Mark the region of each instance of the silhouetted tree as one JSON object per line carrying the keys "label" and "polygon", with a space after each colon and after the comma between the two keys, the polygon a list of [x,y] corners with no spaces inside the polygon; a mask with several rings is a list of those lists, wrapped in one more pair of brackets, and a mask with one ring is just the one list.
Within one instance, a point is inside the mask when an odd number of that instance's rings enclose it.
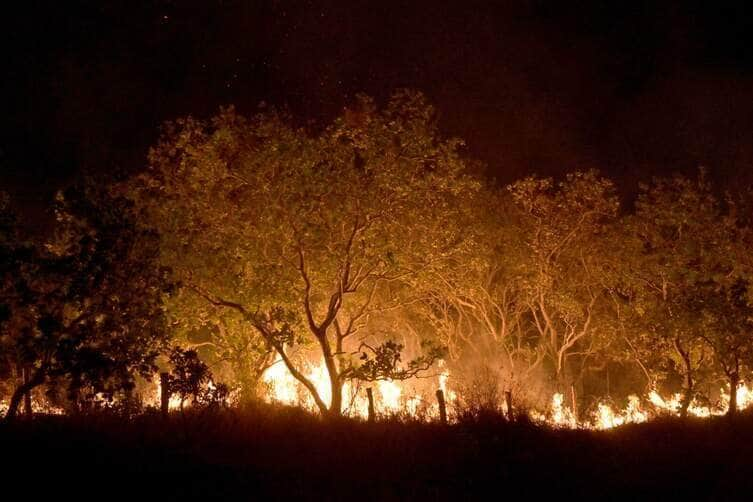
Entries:
{"label": "silhouetted tree", "polygon": [[223,385],[218,386],[214,384],[211,370],[199,357],[196,351],[175,346],[169,353],[169,362],[172,367],[167,379],[169,394],[177,394],[180,398],[180,409],[183,410],[185,401],[190,398],[194,404],[207,404],[225,400],[227,396],[227,388]]}
{"label": "silhouetted tree", "polygon": [[[21,380],[28,379],[28,371],[14,354],[18,353],[12,345],[9,334],[22,327],[24,322],[24,306],[29,301],[30,295],[25,283],[23,273],[26,265],[30,262],[33,251],[31,244],[21,241],[16,216],[10,206],[10,199],[7,194],[0,192],[0,380],[8,384],[4,390],[10,395],[16,384],[14,375],[18,376]],[[27,391],[25,397],[27,412],[30,412],[30,396]]]}
{"label": "silhouetted tree", "polygon": [[158,249],[156,236],[135,224],[131,218],[129,203],[124,199],[109,198],[94,186],[59,193],[54,204],[57,223],[54,238],[24,255],[14,287],[16,297],[13,303],[8,327],[3,329],[1,344],[4,358],[30,370],[30,378],[17,386],[12,396],[7,414],[9,420],[15,416],[22,396],[44,383],[50,391],[64,387],[75,402],[83,388],[109,399],[118,391],[132,389],[137,373],[148,377],[155,369],[154,361],[165,345],[167,336],[163,320],[162,297],[169,289],[166,271],[157,266]]}

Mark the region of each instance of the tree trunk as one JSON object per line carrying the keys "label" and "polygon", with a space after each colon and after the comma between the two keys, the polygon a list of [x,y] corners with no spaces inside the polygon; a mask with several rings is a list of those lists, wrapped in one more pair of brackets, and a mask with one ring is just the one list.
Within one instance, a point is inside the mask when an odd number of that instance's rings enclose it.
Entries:
{"label": "tree trunk", "polygon": [[331,393],[331,399],[327,414],[331,417],[336,418],[341,416],[342,412],[342,383],[335,359],[331,349],[326,329],[316,333],[316,335],[322,350],[322,354],[326,369],[329,377]]}
{"label": "tree trunk", "polygon": [[688,369],[685,376],[685,381],[683,391],[683,397],[681,403],[680,414],[681,418],[686,418],[688,415],[688,410],[693,398],[693,392],[694,384],[692,374]]}
{"label": "tree trunk", "polygon": [[674,338],[674,345],[677,352],[682,358],[685,369],[683,392],[683,397],[681,403],[680,416],[685,419],[688,415],[688,410],[693,398],[694,382],[692,368],[692,360],[691,362],[689,351],[685,351],[682,347],[679,337]]}
{"label": "tree trunk", "polygon": [[70,389],[69,399],[70,403],[70,411],[74,414],[78,414],[85,410],[81,409],[85,406],[80,397],[80,390],[78,386],[74,386],[76,387]]}
{"label": "tree trunk", "polygon": [[571,393],[572,413],[576,421],[577,421],[579,417],[578,414],[578,410],[576,394],[575,387],[574,385],[571,385],[570,389]]}
{"label": "tree trunk", "polygon": [[171,393],[169,387],[169,373],[163,372],[159,374],[160,380],[160,399],[161,413],[164,418],[168,417],[169,413],[169,402]]}
{"label": "tree trunk", "polygon": [[727,414],[728,417],[734,417],[737,413],[738,409],[737,396],[737,389],[739,382],[739,376],[737,373],[733,373],[729,376],[730,384],[730,395],[729,406]]}
{"label": "tree trunk", "polygon": [[29,379],[16,388],[12,396],[5,418],[6,422],[11,422],[16,418],[22,399],[36,387],[44,383],[45,375],[44,371],[40,368]]}
{"label": "tree trunk", "polygon": [[329,414],[333,417],[340,417],[342,414],[342,386],[338,377],[330,377],[331,381],[331,390],[332,396],[329,410]]}
{"label": "tree trunk", "polygon": [[[24,407],[25,415],[30,419],[33,415],[31,396],[31,388],[28,391],[24,393]],[[22,370],[22,376],[23,384],[28,384],[31,378],[30,371],[28,367],[24,367]]]}

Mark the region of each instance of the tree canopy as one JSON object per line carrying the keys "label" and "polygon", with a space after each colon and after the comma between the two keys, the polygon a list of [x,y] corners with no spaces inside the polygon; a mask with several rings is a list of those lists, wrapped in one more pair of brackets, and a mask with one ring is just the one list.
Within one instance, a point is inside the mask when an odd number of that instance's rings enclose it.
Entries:
{"label": "tree canopy", "polygon": [[16,259],[4,270],[3,285],[5,318],[0,335],[0,358],[6,366],[23,369],[26,377],[15,389],[6,415],[11,418],[15,415],[22,396],[44,383],[50,393],[60,388],[67,390],[72,403],[96,395],[107,400],[120,391],[133,389],[135,375],[150,377],[156,368],[155,359],[165,346],[168,334],[163,321],[162,297],[169,289],[166,271],[157,265],[157,242],[152,233],[139,227],[130,216],[128,203],[123,199],[113,199],[92,189],[72,189],[57,195],[55,212],[58,225],[54,236],[46,241],[16,249]]}
{"label": "tree canopy", "polygon": [[[440,138],[433,109],[419,93],[397,92],[382,110],[369,98],[361,97],[329,126],[313,131],[291,125],[291,121],[278,111],[267,111],[246,119],[228,108],[208,122],[187,118],[168,125],[160,143],[150,152],[150,169],[130,189],[131,197],[162,236],[162,262],[175,270],[186,287],[211,304],[232,309],[284,362],[292,374],[307,388],[322,411],[340,414],[342,403],[341,389],[348,378],[403,378],[429,366],[439,353],[433,348],[401,368],[395,345],[369,343],[370,319],[375,313],[403,307],[416,299],[420,285],[468,243],[463,204],[480,186],[466,174],[458,140]],[[327,404],[303,371],[295,351],[312,349],[327,367],[331,388],[331,402]]]}
{"label": "tree canopy", "polygon": [[[159,362],[170,361],[169,384],[182,401],[219,404],[232,394],[219,380],[227,380],[243,399],[263,398],[265,370],[282,364],[324,416],[347,414],[360,382],[393,381],[428,375],[433,365],[444,378],[448,371],[474,395],[498,396],[501,384],[508,407],[513,397],[535,407],[554,393],[567,394],[572,412],[598,405],[597,399],[660,387],[681,396],[678,412],[686,415],[695,402],[729,399],[729,413],[736,413],[736,389],[753,374],[753,192],[720,193],[701,169],[697,177],[671,176],[642,183],[636,198],[622,205],[615,183],[595,170],[575,171],[556,179],[532,174],[505,186],[470,174],[474,162],[465,156],[463,141],[441,135],[435,110],[421,93],[401,89],[382,105],[361,95],[329,123],[306,123],[280,110],[263,106],[249,117],[228,106],[206,120],[188,116],[166,123],[143,171],[114,182],[80,184],[58,194],[51,208],[56,218],[51,234],[26,236],[5,195],[0,196],[0,374],[11,417],[42,388],[74,409],[89,398],[105,399],[130,392],[137,376],[152,377]],[[474,377],[493,386],[487,394],[474,386]],[[317,371],[326,370],[325,387]]]}

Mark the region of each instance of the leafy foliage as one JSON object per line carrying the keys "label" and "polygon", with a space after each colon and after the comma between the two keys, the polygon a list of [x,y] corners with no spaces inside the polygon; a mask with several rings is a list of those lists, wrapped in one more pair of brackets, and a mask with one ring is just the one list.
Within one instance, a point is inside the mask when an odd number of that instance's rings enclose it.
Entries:
{"label": "leafy foliage", "polygon": [[123,199],[112,199],[89,187],[59,194],[56,203],[57,228],[54,238],[45,244],[27,248],[15,266],[15,280],[5,297],[10,300],[10,315],[0,335],[0,348],[3,360],[30,370],[32,377],[16,389],[8,414],[13,415],[21,395],[44,383],[51,392],[62,386],[75,403],[83,389],[108,399],[120,391],[132,390],[137,373],[148,378],[155,369],[155,359],[164,346],[167,335],[163,321],[162,298],[170,289],[165,270],[157,266],[157,242],[153,234],[142,229],[129,218],[129,204]]}
{"label": "leafy foliage", "polygon": [[223,383],[215,384],[212,373],[207,364],[200,359],[196,351],[183,349],[179,347],[173,347],[169,355],[169,361],[172,367],[167,380],[168,389],[170,394],[177,394],[180,398],[181,410],[186,399],[190,398],[194,405],[205,406],[213,406],[226,405],[229,393],[229,387]]}
{"label": "leafy foliage", "polygon": [[[214,306],[231,309],[251,329],[284,360],[290,371],[312,394],[322,410],[340,413],[343,370],[352,368],[346,345],[368,340],[372,314],[407,306],[431,271],[441,267],[465,244],[463,202],[478,189],[478,183],[465,176],[459,141],[439,138],[432,108],[419,93],[404,91],[396,93],[383,111],[365,96],[327,127],[316,132],[293,127],[286,116],[273,110],[246,120],[227,108],[208,123],[189,118],[168,124],[160,144],[150,152],[150,171],[126,188],[146,220],[162,234],[162,261],[175,270],[185,287]],[[325,361],[332,384],[333,403],[327,405],[299,370],[296,360],[312,350]]]}

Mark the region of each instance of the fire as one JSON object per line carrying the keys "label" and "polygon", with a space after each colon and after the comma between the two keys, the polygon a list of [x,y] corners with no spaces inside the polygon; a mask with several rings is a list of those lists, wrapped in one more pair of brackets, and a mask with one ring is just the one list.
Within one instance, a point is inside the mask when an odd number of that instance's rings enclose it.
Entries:
{"label": "fire", "polygon": [[294,404],[297,399],[297,383],[295,379],[286,368],[280,357],[265,372],[263,376],[263,381],[270,387],[270,391],[275,401],[285,404]]}
{"label": "fire", "polygon": [[445,366],[443,359],[438,362],[439,369],[443,369],[438,378],[439,387],[443,392],[449,401],[453,401],[457,399],[456,393],[452,390],[448,388],[448,381],[450,377],[450,372]]}
{"label": "fire", "polygon": [[[545,414],[535,411],[531,412],[532,419],[543,422],[555,427],[605,430],[631,423],[642,423],[659,414],[666,414],[679,417],[682,404],[682,395],[677,393],[667,397],[662,396],[655,390],[651,390],[644,400],[635,395],[628,396],[628,405],[622,410],[616,410],[608,404],[603,402],[597,403],[596,408],[592,415],[584,420],[579,421],[568,407],[564,405],[564,396],[559,393],[554,394],[551,401],[549,413]],[[695,417],[704,418],[726,414],[729,406],[729,391],[721,388],[719,402],[712,406],[704,405],[694,399],[688,407],[688,414]],[[753,405],[753,390],[743,384],[736,389],[739,410],[743,410]],[[653,412],[643,408],[643,403],[653,406]]]}
{"label": "fire", "polygon": [[400,410],[401,406],[400,399],[402,392],[402,390],[396,382],[390,381],[378,381],[377,386],[382,402],[382,406],[387,410],[395,412]]}
{"label": "fire", "polygon": [[628,405],[622,412],[615,412],[612,407],[605,403],[599,403],[594,418],[593,428],[600,429],[609,429],[629,423],[642,423],[648,421],[648,413],[642,410],[640,397],[631,394],[628,398]]}
{"label": "fire", "polygon": [[[533,420],[559,428],[605,430],[629,424],[643,423],[658,415],[679,416],[682,405],[682,394],[677,393],[664,397],[654,388],[643,399],[636,395],[628,395],[626,407],[617,410],[611,403],[603,401],[597,402],[591,413],[579,419],[566,403],[563,393],[553,393],[547,411],[530,410],[529,414]],[[438,364],[440,372],[435,379],[422,380],[424,387],[432,392],[418,392],[415,382],[385,380],[374,382],[372,387],[376,411],[383,414],[403,413],[421,419],[436,419],[439,415],[438,403],[432,398],[425,398],[437,388],[443,391],[448,405],[457,400],[457,394],[450,386],[450,373],[443,361]],[[268,401],[290,405],[297,405],[316,413],[317,408],[313,399],[303,386],[292,376],[282,360],[278,360],[266,370],[262,378],[269,390]],[[368,401],[365,390],[348,382],[343,387],[344,414],[365,419],[368,415]],[[725,415],[729,407],[730,398],[729,389],[722,388],[717,403],[704,404],[695,399],[688,405],[688,414],[700,418]],[[331,388],[326,366],[322,363],[306,365],[303,373],[314,385],[325,404],[329,405],[331,401]],[[753,389],[743,383],[735,390],[739,411],[753,406]],[[34,399],[32,403],[34,413],[53,414],[64,414],[65,410]],[[160,384],[158,380],[145,404],[158,407],[161,399]],[[172,395],[169,401],[169,410],[180,409],[180,396]],[[7,401],[0,401],[0,416],[4,415],[9,407]],[[501,411],[507,411],[503,405]]]}
{"label": "fire", "polygon": [[561,427],[567,427],[574,428],[578,425],[574,415],[571,410],[563,405],[564,397],[562,393],[555,393],[552,398],[551,405],[551,423],[556,426]]}
{"label": "fire", "polygon": [[[32,411],[34,414],[55,415],[63,415],[67,412],[63,407],[55,406],[46,401],[41,402],[33,398],[32,401]],[[2,400],[0,403],[0,419],[6,415],[9,408],[10,402],[6,400]],[[21,406],[18,411],[19,413],[23,414],[25,409]]]}
{"label": "fire", "polygon": [[[628,395],[626,407],[619,409],[605,401],[597,402],[592,412],[579,419],[566,403],[563,393],[555,393],[551,398],[548,411],[531,410],[530,415],[534,420],[559,428],[605,430],[629,424],[643,423],[660,414],[680,416],[682,394],[663,396],[655,389],[642,398],[637,395]],[[433,419],[439,416],[438,406],[435,400],[428,400],[409,383],[386,380],[374,383],[375,408],[381,413],[404,413],[414,417],[420,416]],[[266,371],[263,378],[270,388],[269,400],[291,405],[299,405],[316,412],[313,401],[280,360]],[[346,413],[356,417],[367,418],[368,402],[363,390],[346,384],[343,390]],[[719,402],[714,406],[705,405],[695,400],[689,405],[688,414],[698,417],[725,415],[729,405],[729,390],[721,389]],[[328,375],[324,364],[310,364],[304,373],[316,387],[325,403],[329,404],[331,397]],[[440,372],[432,383],[444,392],[447,402],[452,404],[457,398],[457,393],[449,386],[450,372],[441,360],[438,365]],[[739,410],[743,410],[753,405],[753,390],[744,384],[736,389]]]}
{"label": "fire", "polygon": [[[388,380],[375,381],[372,388],[377,413],[406,413],[410,416],[416,417],[423,412],[427,416],[434,417],[439,415],[438,405],[434,403],[428,404],[427,400],[408,382]],[[289,405],[298,405],[313,412],[317,410],[314,400],[298,381],[290,373],[280,358],[264,372],[262,379],[269,388],[268,401]],[[365,390],[346,382],[343,388],[343,401],[346,414],[362,418],[368,418],[368,401]],[[313,384],[325,404],[331,404],[331,390],[328,372],[324,363],[317,364],[308,363],[303,373]],[[448,387],[449,372],[440,361],[442,371],[434,382],[445,394],[449,403],[456,399],[456,393]]]}

